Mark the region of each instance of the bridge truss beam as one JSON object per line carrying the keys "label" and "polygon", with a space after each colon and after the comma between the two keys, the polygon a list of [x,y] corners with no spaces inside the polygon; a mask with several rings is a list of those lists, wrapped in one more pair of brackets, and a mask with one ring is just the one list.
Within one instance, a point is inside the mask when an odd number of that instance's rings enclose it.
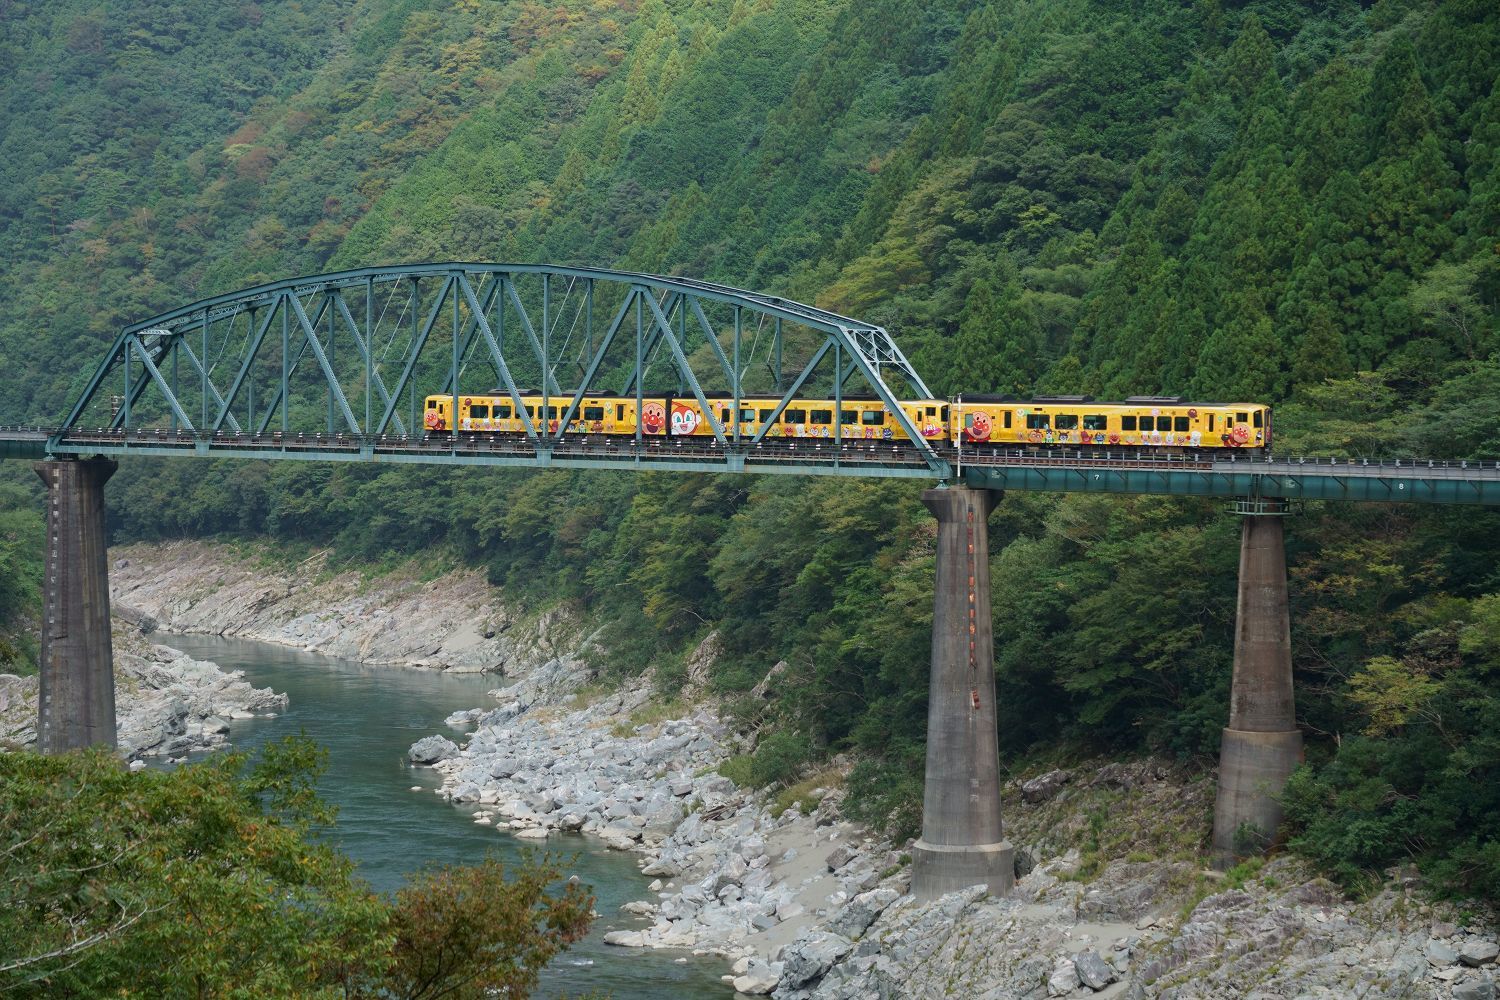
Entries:
{"label": "bridge truss beam", "polygon": [[[611,468],[657,466],[695,471],[830,471],[836,473],[849,450],[836,421],[829,442],[806,441],[807,463],[780,442],[774,462],[766,462],[765,426],[752,437],[740,425],[741,401],[752,397],[779,415],[799,392],[841,398],[849,382],[882,401],[909,438],[902,455],[854,456],[860,474],[947,478],[950,469],[898,405],[900,398],[930,398],[931,392],[884,329],[816,307],[706,282],[620,271],[527,264],[440,263],[368,268],[281,281],[197,302],[125,327],[46,443],[48,454],[175,454]],[[580,434],[579,408],[589,395],[673,396],[695,401],[714,437],[693,437],[691,456],[681,454],[675,438],[635,440],[634,455],[609,454],[600,435]],[[461,395],[506,395],[525,427],[525,447],[472,447],[468,433],[436,440],[422,431],[420,400],[435,393],[453,397],[455,416]],[[530,419],[520,398],[542,392],[568,400],[560,419]],[[732,420],[724,421],[706,402],[711,395],[733,400]],[[789,385],[782,377],[786,359],[800,372]],[[596,379],[625,386],[619,394],[598,387]]]}

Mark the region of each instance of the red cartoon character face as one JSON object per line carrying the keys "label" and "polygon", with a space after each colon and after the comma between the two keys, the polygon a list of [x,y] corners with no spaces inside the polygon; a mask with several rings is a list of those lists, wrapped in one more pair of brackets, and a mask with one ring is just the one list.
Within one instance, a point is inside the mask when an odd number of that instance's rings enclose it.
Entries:
{"label": "red cartoon character face", "polygon": [[1230,433],[1230,442],[1231,446],[1239,447],[1245,445],[1248,441],[1250,437],[1250,428],[1244,425],[1236,425]]}
{"label": "red cartoon character face", "polygon": [[675,436],[691,435],[701,422],[701,415],[694,409],[685,404],[673,402],[671,413],[671,434]]}
{"label": "red cartoon character face", "polygon": [[993,425],[991,415],[984,412],[976,412],[965,415],[965,438],[971,442],[980,443],[988,441],[992,432]]}
{"label": "red cartoon character face", "polygon": [[645,434],[658,434],[662,433],[666,423],[666,413],[664,405],[658,402],[646,402],[641,409],[641,425]]}

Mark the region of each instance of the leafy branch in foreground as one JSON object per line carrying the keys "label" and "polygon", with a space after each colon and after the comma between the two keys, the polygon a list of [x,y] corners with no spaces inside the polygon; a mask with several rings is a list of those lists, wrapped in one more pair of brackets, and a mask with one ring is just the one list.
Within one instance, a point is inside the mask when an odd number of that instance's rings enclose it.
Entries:
{"label": "leafy branch in foreground", "polygon": [[377,895],[354,875],[352,861],[312,833],[332,812],[312,791],[325,754],[305,739],[273,745],[255,765],[239,754],[165,771],[130,772],[108,753],[94,750],[52,758],[24,752],[0,755],[0,992],[9,997],[77,996],[433,998],[525,995],[548,960],[587,931],[593,896],[576,883],[560,885],[564,873],[550,857],[527,861],[509,871],[497,861],[419,875],[393,899]]}

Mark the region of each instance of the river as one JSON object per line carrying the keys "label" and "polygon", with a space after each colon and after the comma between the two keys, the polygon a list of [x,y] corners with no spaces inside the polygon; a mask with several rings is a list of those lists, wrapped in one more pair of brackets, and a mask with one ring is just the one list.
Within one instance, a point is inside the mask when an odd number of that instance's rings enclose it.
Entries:
{"label": "river", "polygon": [[[394,891],[408,874],[427,866],[478,861],[488,851],[509,862],[528,849],[509,835],[472,821],[471,809],[452,806],[431,792],[439,785],[432,770],[410,766],[405,752],[418,738],[446,731],[442,721],[453,711],[491,704],[486,692],[498,685],[497,677],[360,664],[264,643],[199,635],[167,635],[154,637],[199,659],[211,660],[227,670],[243,670],[248,682],[288,693],[290,709],[278,718],[234,721],[229,738],[236,748],[253,750],[264,742],[302,731],[329,750],[328,770],[320,784],[321,793],[340,810],[332,836],[358,864],[360,874],[378,890]],[[633,855],[609,850],[590,838],[574,835],[546,840],[546,849],[577,856],[566,866],[592,887],[600,915],[587,938],[564,953],[545,971],[536,996],[549,998],[604,992],[619,1000],[732,997],[733,991],[719,979],[728,969],[721,959],[674,952],[613,948],[602,944],[604,931],[646,924],[618,910],[622,903],[650,895]]]}

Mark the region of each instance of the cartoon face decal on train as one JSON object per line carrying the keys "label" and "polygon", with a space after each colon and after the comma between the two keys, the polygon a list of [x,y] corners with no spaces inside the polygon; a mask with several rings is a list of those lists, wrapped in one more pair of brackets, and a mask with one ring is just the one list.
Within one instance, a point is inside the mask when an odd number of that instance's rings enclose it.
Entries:
{"label": "cartoon face decal on train", "polygon": [[993,429],[993,421],[990,414],[982,411],[964,415],[964,421],[965,427],[964,432],[965,440],[974,443],[981,443],[989,440]]}
{"label": "cartoon face decal on train", "polygon": [[643,403],[640,417],[642,429],[645,434],[661,434],[666,424],[666,412],[663,404],[655,401]]}
{"label": "cartoon face decal on train", "polygon": [[701,415],[694,409],[685,404],[673,402],[671,413],[671,434],[675,436],[691,435],[701,422]]}

